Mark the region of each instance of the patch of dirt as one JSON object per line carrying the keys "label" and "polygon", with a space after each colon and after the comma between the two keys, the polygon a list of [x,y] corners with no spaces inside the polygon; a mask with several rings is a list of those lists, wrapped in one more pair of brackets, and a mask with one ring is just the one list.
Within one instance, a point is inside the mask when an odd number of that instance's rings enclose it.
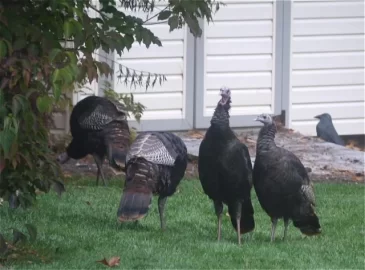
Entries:
{"label": "patch of dirt", "polygon": [[[318,138],[305,136],[297,132],[278,126],[278,132],[275,140],[277,145],[285,148],[291,151],[300,158],[302,162],[307,169],[311,178],[313,181],[344,182],[351,182],[364,183],[364,163],[365,153],[358,148],[351,145],[345,147],[326,142]],[[200,144],[205,135],[204,131],[194,131],[175,133],[183,139],[188,149],[189,157],[189,163],[185,174],[185,178],[190,179],[194,179],[198,178],[197,158]],[[70,160],[65,164],[61,165],[66,176],[87,176],[96,177],[97,168],[92,156],[88,156],[80,160]],[[250,129],[252,130],[235,131],[239,139],[246,144],[249,150],[252,161],[254,163],[256,151],[256,143],[259,129]],[[107,160],[102,167],[106,178],[115,176],[114,172],[109,168]],[[124,172],[120,175],[124,178]]]}
{"label": "patch of dirt", "polygon": [[[354,147],[354,142],[345,147],[326,142],[318,138],[306,136],[292,130],[284,128],[282,125],[278,125],[278,131],[275,140],[277,145],[293,152],[300,159],[307,170],[312,181],[345,182],[351,182],[364,183],[364,164],[365,154],[362,147]],[[192,136],[188,133],[179,133],[186,144],[192,160],[197,159],[200,143],[204,135],[204,131],[194,131]],[[254,163],[256,152],[256,145],[259,129],[250,129],[252,130],[235,131],[236,135],[242,142],[246,144],[249,150],[252,161]],[[197,167],[195,167],[195,172],[197,171]]]}

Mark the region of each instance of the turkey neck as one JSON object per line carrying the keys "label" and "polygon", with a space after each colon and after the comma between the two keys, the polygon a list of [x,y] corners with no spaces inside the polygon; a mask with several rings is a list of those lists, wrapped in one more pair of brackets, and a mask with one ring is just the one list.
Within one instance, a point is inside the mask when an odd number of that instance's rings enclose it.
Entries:
{"label": "turkey neck", "polygon": [[257,144],[257,153],[261,152],[262,151],[266,151],[274,147],[276,147],[275,141],[276,127],[275,123],[270,123],[272,124],[265,124],[264,127],[262,127],[259,133]]}
{"label": "turkey neck", "polygon": [[[224,128],[225,127],[229,127],[229,115],[228,111],[230,107],[229,105],[224,106],[220,104],[218,104],[218,105],[215,110],[215,111],[211,120],[211,125],[212,125]],[[226,107],[228,108],[225,108]]]}
{"label": "turkey neck", "polygon": [[228,113],[229,106],[225,105],[224,107],[220,104],[219,103],[215,110],[214,114],[211,120],[211,125],[206,134],[206,138],[215,141],[216,143],[215,147],[216,147],[220,148],[223,144],[224,146],[228,139],[229,140],[233,138],[235,138],[235,136],[229,125],[229,111]]}

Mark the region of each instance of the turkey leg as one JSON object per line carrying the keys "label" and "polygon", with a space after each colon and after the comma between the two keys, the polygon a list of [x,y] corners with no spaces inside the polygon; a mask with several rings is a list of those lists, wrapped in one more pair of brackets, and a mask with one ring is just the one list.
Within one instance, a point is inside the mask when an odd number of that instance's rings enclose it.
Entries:
{"label": "turkey leg", "polygon": [[218,242],[220,241],[221,237],[221,232],[222,218],[223,206],[222,202],[218,201],[214,201],[214,205],[216,216],[217,214],[218,222]]}
{"label": "turkey leg", "polygon": [[94,159],[98,169],[97,174],[96,185],[98,185],[100,175],[103,181],[105,187],[106,186],[107,186],[103,171],[102,170],[102,166],[104,159],[104,157],[100,158],[98,155],[94,154],[93,155]]}
{"label": "turkey leg", "polygon": [[275,233],[277,222],[278,220],[274,218],[271,219],[272,224],[271,233],[271,242],[273,242],[275,237]]}
{"label": "turkey leg", "polygon": [[289,219],[285,218],[284,219],[284,233],[283,240],[285,240],[287,235],[287,231],[289,223]]}
{"label": "turkey leg", "polygon": [[164,210],[167,199],[167,197],[162,197],[161,195],[158,199],[158,207],[160,218],[161,229],[164,231],[166,228],[164,214]]}
{"label": "turkey leg", "polygon": [[236,215],[237,232],[238,241],[238,245],[241,245],[241,239],[240,224],[242,208],[242,204],[240,201],[238,204],[237,202]]}

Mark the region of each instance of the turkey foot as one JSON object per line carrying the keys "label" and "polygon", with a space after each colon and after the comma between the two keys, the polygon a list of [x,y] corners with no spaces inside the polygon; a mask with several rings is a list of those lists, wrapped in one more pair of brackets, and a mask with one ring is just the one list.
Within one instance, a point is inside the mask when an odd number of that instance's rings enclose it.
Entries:
{"label": "turkey foot", "polygon": [[241,233],[240,228],[241,230],[240,225],[241,217],[242,207],[242,203],[237,203],[236,216],[237,231],[238,245],[241,245]]}
{"label": "turkey foot", "polygon": [[98,184],[100,175],[103,181],[105,187],[106,186],[107,186],[103,171],[102,170],[102,165],[104,160],[104,156],[103,158],[100,158],[98,155],[94,154],[93,155],[94,159],[98,169],[97,173],[96,184],[97,186]]}
{"label": "turkey foot", "polygon": [[277,222],[279,220],[272,218],[271,221],[272,221],[271,236],[271,242],[273,242],[275,238],[275,233]]}
{"label": "turkey foot", "polygon": [[161,195],[158,199],[158,208],[160,217],[161,229],[164,231],[166,228],[164,214],[164,210],[167,199],[167,197],[161,197]]}
{"label": "turkey foot", "polygon": [[218,222],[218,242],[219,242],[221,238],[221,234],[222,218],[223,206],[222,202],[216,201],[214,201],[214,205],[216,216],[217,214]]}
{"label": "turkey foot", "polygon": [[284,232],[283,241],[285,241],[287,235],[287,231],[289,223],[289,219],[285,218],[284,219]]}

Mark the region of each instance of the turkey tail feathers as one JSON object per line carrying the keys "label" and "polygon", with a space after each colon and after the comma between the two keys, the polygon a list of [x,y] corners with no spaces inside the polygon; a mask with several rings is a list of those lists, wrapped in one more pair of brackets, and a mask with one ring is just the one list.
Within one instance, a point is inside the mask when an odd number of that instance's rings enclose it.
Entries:
{"label": "turkey tail feathers", "polygon": [[111,167],[118,170],[125,171],[125,162],[127,153],[128,152],[118,148],[112,148],[111,158],[110,156],[109,161]]}
{"label": "turkey tail feathers", "polygon": [[[251,200],[245,200],[242,205],[241,215],[240,224],[240,230],[241,234],[244,234],[253,231],[255,227],[254,216],[254,211]],[[236,210],[236,208],[229,204],[228,206],[228,210],[230,217],[232,225],[237,232]]]}
{"label": "turkey tail feathers", "polygon": [[155,182],[157,169],[154,164],[150,163],[142,158],[134,157],[127,162],[126,169],[126,180],[125,185],[120,203],[117,214],[119,222],[129,221],[133,221],[141,219],[146,216],[148,212],[152,202],[154,184]]}
{"label": "turkey tail feathers", "polygon": [[316,214],[314,213],[311,215],[309,215],[301,217],[297,219],[293,219],[293,225],[298,228],[304,234],[308,236],[310,236],[317,235],[321,233],[321,227],[319,223],[319,220]]}
{"label": "turkey tail feathers", "polygon": [[152,191],[147,190],[141,191],[143,190],[136,190],[130,189],[132,190],[125,190],[122,197],[117,215],[120,222],[129,221],[133,221],[141,219],[147,214],[151,205],[152,199]]}

